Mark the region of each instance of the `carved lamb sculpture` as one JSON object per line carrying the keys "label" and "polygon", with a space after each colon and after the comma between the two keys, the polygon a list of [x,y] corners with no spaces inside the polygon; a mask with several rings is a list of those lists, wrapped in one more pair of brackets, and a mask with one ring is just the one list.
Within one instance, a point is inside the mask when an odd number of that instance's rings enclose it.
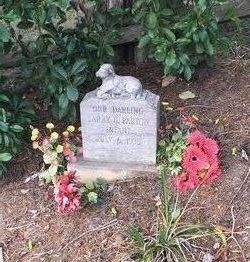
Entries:
{"label": "carved lamb sculpture", "polygon": [[140,81],[136,78],[131,76],[119,76],[115,74],[113,66],[110,64],[103,64],[100,68],[96,73],[96,77],[98,77],[102,79],[102,84],[97,90],[97,97],[101,98],[118,97],[116,96],[127,97],[135,98],[137,99],[141,97],[142,91],[142,85]]}

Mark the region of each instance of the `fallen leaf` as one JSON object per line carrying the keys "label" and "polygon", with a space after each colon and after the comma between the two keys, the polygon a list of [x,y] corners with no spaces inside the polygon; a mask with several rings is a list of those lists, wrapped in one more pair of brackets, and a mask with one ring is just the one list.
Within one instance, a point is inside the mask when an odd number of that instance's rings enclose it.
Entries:
{"label": "fallen leaf", "polygon": [[234,147],[232,149],[232,154],[233,156],[237,156],[237,149],[238,148]]}
{"label": "fallen leaf", "polygon": [[185,91],[180,94],[179,93],[179,98],[185,100],[195,98],[195,94],[192,92],[188,90],[189,91]]}
{"label": "fallen leaf", "polygon": [[115,217],[117,216],[117,211],[114,206],[113,208],[112,206],[111,210],[112,216]]}
{"label": "fallen leaf", "polygon": [[169,104],[169,102],[162,102],[161,104],[164,106],[168,106]]}
{"label": "fallen leaf", "polygon": [[162,87],[166,87],[171,84],[176,80],[176,77],[174,76],[168,75],[170,76],[167,76],[163,77],[162,82]]}
{"label": "fallen leaf", "polygon": [[215,125],[217,125],[219,123],[220,119],[221,118],[217,118],[215,121]]}
{"label": "fallen leaf", "polygon": [[199,118],[195,115],[193,113],[192,117],[194,120],[199,121]]}
{"label": "fallen leaf", "polygon": [[27,194],[29,191],[29,189],[22,189],[20,190],[22,194]]}
{"label": "fallen leaf", "polygon": [[31,251],[32,250],[34,245],[33,244],[32,240],[29,240],[28,243],[28,249]]}

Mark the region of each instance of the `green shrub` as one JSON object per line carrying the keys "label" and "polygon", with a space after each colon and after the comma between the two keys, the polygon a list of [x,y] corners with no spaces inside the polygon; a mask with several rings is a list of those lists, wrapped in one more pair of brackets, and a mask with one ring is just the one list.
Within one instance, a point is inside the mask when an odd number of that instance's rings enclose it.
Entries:
{"label": "green shrub", "polygon": [[[17,49],[21,50],[22,56],[21,62],[22,70],[22,76],[27,83],[40,88],[44,94],[44,103],[50,107],[54,115],[61,119],[66,118],[74,121],[76,114],[76,109],[75,104],[79,97],[79,90],[84,83],[92,78],[94,72],[100,64],[111,59],[114,54],[112,46],[113,41],[118,35],[117,27],[122,23],[123,10],[116,8],[106,10],[102,0],[84,2],[78,1],[72,1],[70,6],[70,1],[55,1],[51,0],[39,1],[16,1],[13,5],[12,0],[4,0],[0,2],[3,9],[3,13],[0,18],[4,22],[0,27],[0,51],[5,52],[11,51],[13,52]],[[77,21],[67,19],[70,14]]]}
{"label": "green shrub", "polygon": [[5,92],[0,92],[0,177],[6,169],[6,164],[18,151],[21,143],[21,139],[23,136],[25,128],[30,124],[35,114],[30,105],[21,98],[15,95],[10,94]]}
{"label": "green shrub", "polygon": [[163,64],[165,74],[175,74],[183,75],[188,81],[194,72],[197,65],[203,61],[210,63],[217,52],[221,50],[225,52],[229,49],[229,40],[223,35],[219,29],[218,22],[214,12],[214,7],[224,1],[222,0],[199,0],[185,1],[181,0],[177,1],[149,0],[136,0],[133,7],[133,12],[136,22],[142,23],[142,32],[139,43],[139,47],[148,47],[150,56]]}

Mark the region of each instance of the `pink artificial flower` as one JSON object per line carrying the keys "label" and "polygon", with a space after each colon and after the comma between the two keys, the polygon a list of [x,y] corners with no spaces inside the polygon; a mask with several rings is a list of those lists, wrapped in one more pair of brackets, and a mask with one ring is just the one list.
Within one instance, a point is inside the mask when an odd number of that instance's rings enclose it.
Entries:
{"label": "pink artificial flower", "polygon": [[176,179],[176,186],[178,190],[184,192],[182,191],[187,191],[189,189],[193,189],[199,182],[199,181],[196,175],[189,175],[188,173],[184,172],[183,173],[177,176]]}
{"label": "pink artificial flower", "polygon": [[74,163],[78,160],[77,159],[74,153],[75,152],[70,151],[72,152],[68,155],[67,159],[68,157],[69,162]]}
{"label": "pink artificial flower", "polygon": [[79,146],[77,148],[77,154],[83,154],[83,147]]}
{"label": "pink artificial flower", "polygon": [[209,168],[206,176],[206,180],[208,181],[212,181],[218,177],[219,175],[220,177],[221,172],[220,165],[219,167],[219,162],[217,158],[215,158],[211,164],[210,168]]}
{"label": "pink artificial flower", "polygon": [[189,145],[186,149],[183,156],[183,160],[182,164],[183,172],[180,176],[177,176],[176,181],[176,185],[179,190],[182,191],[193,188],[201,183],[213,180],[219,176],[221,172],[219,165],[218,156],[219,148],[217,143],[215,140],[208,138],[202,133],[200,131],[196,130],[189,135],[188,138]]}
{"label": "pink artificial flower", "polygon": [[214,139],[206,138],[201,149],[203,150],[205,154],[207,154],[208,157],[210,161],[213,161],[213,159],[217,158],[217,155],[219,151],[219,147],[217,143]]}
{"label": "pink artificial flower", "polygon": [[193,132],[188,136],[188,141],[190,144],[198,146],[201,150],[203,150],[206,155],[207,153],[208,158],[212,159],[215,158],[219,151],[219,148],[217,142],[213,139],[207,138],[204,134],[197,130]]}
{"label": "pink artificial flower", "polygon": [[54,190],[55,200],[57,203],[58,211],[62,213],[67,213],[72,212],[80,208],[80,204],[81,194],[79,188],[79,184],[76,179],[75,176],[75,172],[69,171],[71,172],[64,172],[64,174],[60,176],[58,183],[55,186]]}
{"label": "pink artificial flower", "polygon": [[191,174],[195,174],[199,171],[209,168],[209,163],[207,155],[198,147],[193,145],[191,145],[187,147],[184,153],[183,159],[183,163],[182,165],[184,169],[185,170],[189,173]]}
{"label": "pink artificial flower", "polygon": [[202,148],[205,142],[205,141],[207,138],[204,134],[197,130],[193,132],[187,137],[189,144],[195,145],[200,148]]}

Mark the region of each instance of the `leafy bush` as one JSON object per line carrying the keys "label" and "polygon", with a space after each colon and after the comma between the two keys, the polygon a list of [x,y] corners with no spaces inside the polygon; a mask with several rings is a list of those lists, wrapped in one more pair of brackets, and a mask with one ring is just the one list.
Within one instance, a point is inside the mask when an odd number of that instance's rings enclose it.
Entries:
{"label": "leafy bush", "polygon": [[[110,59],[114,54],[111,44],[118,35],[117,26],[121,24],[123,11],[118,8],[107,10],[102,0],[83,3],[80,1],[72,1],[70,6],[69,1],[61,1],[49,0],[37,2],[38,1],[17,1],[13,4],[11,0],[4,0],[0,2],[3,12],[0,18],[4,23],[0,27],[0,51],[5,52],[20,50],[22,54],[21,63],[23,75],[24,79],[29,83],[40,88],[45,96],[44,104],[49,105],[54,115],[60,118],[67,118],[71,120],[75,120],[76,112],[75,103],[79,97],[79,90],[82,85],[93,76],[93,73],[101,63]],[[75,17],[76,21],[67,19],[69,15]]]}
{"label": "leafy bush", "polygon": [[181,164],[184,151],[186,149],[187,145],[186,133],[180,130],[177,130],[171,137],[167,139],[163,139],[159,141],[158,146],[157,157],[157,161],[161,163],[161,167],[167,167],[169,172],[176,175],[181,171]]}
{"label": "leafy bush", "polygon": [[217,52],[221,50],[225,52],[229,49],[229,40],[220,32],[217,19],[214,13],[214,7],[224,1],[222,0],[198,0],[186,1],[180,0],[176,1],[166,0],[168,1],[156,0],[136,0],[133,7],[133,13],[136,21],[142,23],[142,32],[139,43],[139,47],[149,47],[150,57],[163,64],[165,74],[178,74],[183,75],[188,81],[194,72],[196,67],[200,62],[204,61],[209,63]]}
{"label": "leafy bush", "polygon": [[6,169],[6,164],[18,151],[22,140],[20,140],[24,133],[24,130],[34,117],[34,112],[29,104],[17,96],[15,95],[11,95],[8,93],[1,92],[0,95],[0,176]]}

